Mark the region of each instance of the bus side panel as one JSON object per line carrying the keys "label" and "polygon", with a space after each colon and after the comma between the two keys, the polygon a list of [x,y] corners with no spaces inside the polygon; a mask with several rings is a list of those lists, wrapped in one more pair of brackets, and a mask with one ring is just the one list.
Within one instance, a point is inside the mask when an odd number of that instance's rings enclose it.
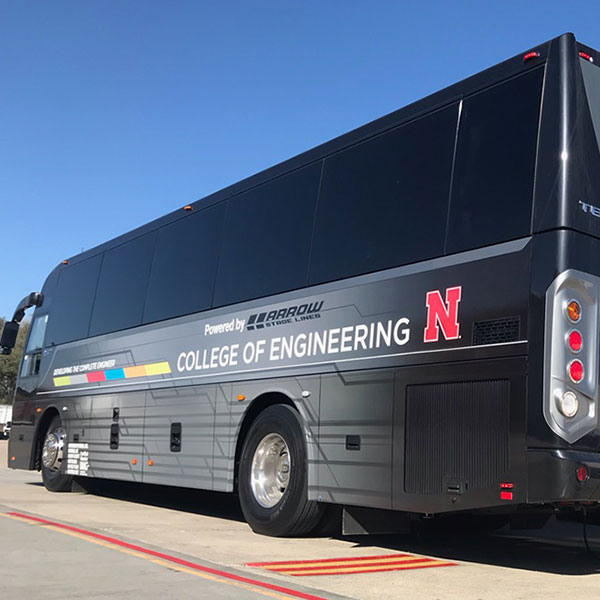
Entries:
{"label": "bus side panel", "polygon": [[[16,469],[30,469],[34,468],[34,463],[33,450],[35,445],[36,425],[34,405],[32,401],[23,399],[19,402],[15,401],[13,408],[13,417],[12,428],[9,440],[8,457],[8,467]],[[12,456],[16,460],[10,460]]]}
{"label": "bus side panel", "polygon": [[231,429],[230,400],[232,393],[232,384],[222,384],[216,386],[216,399],[214,429],[213,460],[213,489],[217,491],[232,491],[234,484],[234,462],[235,444],[234,436]]}
{"label": "bus side panel", "polygon": [[486,507],[497,507],[526,502],[526,421],[527,357],[510,358],[404,368],[397,370],[394,410],[393,509],[431,513]]}
{"label": "bus side panel", "polygon": [[[8,457],[8,468],[29,470],[34,468],[34,459],[33,452],[35,445],[35,431],[34,426],[19,424],[12,426],[9,440]],[[14,461],[10,459],[14,457]]]}
{"label": "bus side panel", "polygon": [[157,389],[147,392],[144,429],[144,446],[146,462],[142,480],[147,483],[193,487],[211,490],[213,486],[212,476],[213,466],[213,440],[215,415],[216,385]]}
{"label": "bus side panel", "polygon": [[92,396],[82,396],[77,398],[64,398],[56,403],[56,407],[60,412],[61,421],[67,435],[66,454],[63,459],[67,461],[67,473],[71,475],[84,476],[89,476],[88,438],[90,434],[90,423],[92,408]]}
{"label": "bus side panel", "polygon": [[63,399],[56,404],[60,412],[63,424],[68,434],[68,442],[87,442],[86,438],[89,434],[89,428],[92,411],[92,396],[83,396],[75,398],[67,398]]}
{"label": "bus side panel", "polygon": [[[88,440],[89,444],[89,466],[88,475],[93,477],[135,481],[141,482],[144,468],[144,450],[143,446],[144,418],[146,391],[138,391],[119,394],[94,395],[92,401],[92,415]],[[114,447],[117,440],[111,438],[118,429],[118,447]]]}
{"label": "bus side panel", "polygon": [[394,393],[394,372],[389,370],[378,370],[340,373],[322,376],[321,389],[318,480],[321,499],[326,502],[383,508],[392,508],[392,413]]}

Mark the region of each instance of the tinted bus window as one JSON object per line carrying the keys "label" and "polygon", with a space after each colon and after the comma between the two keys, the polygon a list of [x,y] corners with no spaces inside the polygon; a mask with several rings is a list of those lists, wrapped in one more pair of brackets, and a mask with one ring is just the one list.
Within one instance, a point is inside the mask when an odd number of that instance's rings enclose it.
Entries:
{"label": "tinted bus window", "polygon": [[600,67],[582,58],[579,61],[581,66],[588,103],[599,149],[600,147]]}
{"label": "tinted bus window", "polygon": [[447,252],[455,252],[529,235],[530,228],[537,135],[543,70],[537,69],[466,99],[462,109],[448,231]]}
{"label": "tinted bus window", "polygon": [[311,263],[310,283],[318,283],[400,265],[440,255],[443,251],[458,108],[456,104],[343,151],[326,160],[321,187]]}
{"label": "tinted bus window", "polygon": [[49,305],[49,316],[46,345],[57,344],[87,337],[93,300],[102,259],[102,255],[98,255],[76,264],[66,266],[60,272],[56,289]]}
{"label": "tinted bus window", "polygon": [[159,231],[155,255],[152,267],[144,315],[145,323],[182,315],[210,308],[212,299],[219,250],[226,207],[225,202],[193,214]]}
{"label": "tinted bus window", "polygon": [[218,306],[276,293],[304,286],[307,282],[309,252],[321,166],[317,163],[272,181],[229,200],[224,235],[216,283],[214,304]]}
{"label": "tinted bus window", "polygon": [[31,330],[25,351],[27,353],[31,352],[44,346],[45,333],[48,321],[48,315],[47,314],[35,318],[32,323]]}
{"label": "tinted bus window", "polygon": [[140,325],[142,320],[142,315],[156,238],[156,231],[128,242],[106,252],[101,268],[90,327],[90,336],[96,335]]}

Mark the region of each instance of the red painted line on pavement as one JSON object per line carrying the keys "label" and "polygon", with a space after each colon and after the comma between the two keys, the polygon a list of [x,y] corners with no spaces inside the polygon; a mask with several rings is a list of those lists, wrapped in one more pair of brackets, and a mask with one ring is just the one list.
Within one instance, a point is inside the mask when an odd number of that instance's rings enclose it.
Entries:
{"label": "red painted line on pavement", "polygon": [[[338,565],[330,567],[331,571],[337,571],[340,569],[361,569],[379,566],[389,566],[396,569],[400,566],[406,565],[410,565],[414,563],[437,563],[437,559],[423,558],[416,558],[402,561],[378,561],[361,564],[357,560],[357,563],[344,566]],[[288,574],[292,574],[296,571],[307,571],[322,570],[327,568],[327,565],[315,566],[303,566],[298,567],[294,566],[284,567],[278,566],[274,568],[271,568],[267,566],[262,568],[275,572],[280,572]]]}
{"label": "red painted line on pavement", "polygon": [[121,540],[103,535],[79,528],[16,512],[7,512],[6,514],[16,517],[44,524],[74,532],[148,555],[202,572],[211,574],[222,578],[236,581],[267,589],[305,600],[325,600],[324,598],[276,585],[222,571],[204,566],[163,553],[155,551],[133,544],[128,543]]}
{"label": "red painted line on pavement", "polygon": [[[333,569],[330,571],[319,573],[312,573],[305,575],[310,577],[323,576],[361,574],[367,574],[381,572],[412,570],[430,568],[449,566],[456,566],[456,563],[435,563],[429,564],[411,566],[404,569],[398,565],[388,568],[369,569],[368,571],[363,568],[358,568],[355,570],[349,570],[341,572],[336,571]],[[290,572],[289,575],[295,577],[302,576]],[[288,574],[287,571],[282,571],[281,574]]]}
{"label": "red painted line on pavement", "polygon": [[342,562],[348,562],[364,560],[384,559],[408,557],[413,555],[406,553],[396,553],[398,554],[386,555],[377,555],[357,557],[352,557],[334,558],[311,560],[288,561],[266,562],[262,562],[246,563],[246,566],[268,566],[291,565],[311,563],[319,563]]}

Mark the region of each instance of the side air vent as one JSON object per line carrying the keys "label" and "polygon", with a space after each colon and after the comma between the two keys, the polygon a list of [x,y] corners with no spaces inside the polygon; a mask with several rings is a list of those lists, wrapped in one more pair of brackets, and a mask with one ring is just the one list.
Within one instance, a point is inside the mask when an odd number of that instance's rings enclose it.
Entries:
{"label": "side air vent", "polygon": [[419,494],[447,494],[453,486],[460,486],[459,494],[469,490],[486,488],[496,483],[509,466],[509,408],[510,386],[508,379],[481,381],[418,385],[407,387],[405,434],[405,492]]}
{"label": "side air vent", "polygon": [[482,321],[474,323],[473,330],[473,345],[484,345],[498,343],[503,343],[517,341],[520,339],[520,317],[506,318]]}

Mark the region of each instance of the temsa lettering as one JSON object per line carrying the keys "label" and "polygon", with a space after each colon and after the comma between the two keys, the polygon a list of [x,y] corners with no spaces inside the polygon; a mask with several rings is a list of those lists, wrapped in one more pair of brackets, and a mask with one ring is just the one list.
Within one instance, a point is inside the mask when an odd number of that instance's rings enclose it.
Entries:
{"label": "temsa lettering", "polygon": [[427,324],[424,333],[424,342],[437,342],[439,338],[439,333],[440,327],[445,340],[459,339],[458,304],[461,299],[461,286],[447,288],[445,292],[445,303],[439,290],[429,291],[426,295],[427,319]]}

